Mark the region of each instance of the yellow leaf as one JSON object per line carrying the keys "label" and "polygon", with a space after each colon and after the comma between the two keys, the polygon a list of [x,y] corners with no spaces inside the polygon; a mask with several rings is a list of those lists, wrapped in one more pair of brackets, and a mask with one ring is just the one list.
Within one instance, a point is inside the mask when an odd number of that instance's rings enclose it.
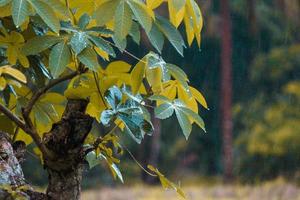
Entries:
{"label": "yellow leaf", "polygon": [[90,96],[90,100],[86,110],[86,113],[92,117],[94,117],[99,123],[100,121],[100,116],[103,110],[107,109],[106,108],[105,104],[100,96],[100,94],[95,92]]}
{"label": "yellow leaf", "polygon": [[109,61],[109,54],[101,49],[97,47],[94,47],[94,48],[98,55],[104,59],[104,60]]}
{"label": "yellow leaf", "polygon": [[13,77],[21,82],[26,83],[27,81],[25,75],[21,72],[19,70],[15,69],[8,65],[0,67],[0,77],[2,73],[3,74],[7,74]]}
{"label": "yellow leaf", "polygon": [[16,46],[9,45],[7,49],[6,53],[8,60],[9,63],[13,65],[15,65],[17,60],[17,50]]}
{"label": "yellow leaf", "polygon": [[133,69],[131,73],[131,83],[132,93],[135,94],[138,92],[142,84],[143,79],[145,75],[145,71],[146,65],[144,62],[140,61]]}
{"label": "yellow leaf", "polygon": [[146,71],[146,76],[147,80],[149,83],[154,94],[158,94],[163,90],[162,85],[162,73],[161,68],[157,68],[159,67],[152,69],[147,68]]}
{"label": "yellow leaf", "polygon": [[192,95],[204,108],[208,109],[208,106],[206,101],[203,95],[196,89],[192,87],[190,87],[190,92],[191,90]]}
{"label": "yellow leaf", "polygon": [[6,87],[7,83],[5,79],[3,78],[5,77],[0,77],[0,91],[4,90]]}
{"label": "yellow leaf", "polygon": [[160,6],[165,0],[148,0],[146,1],[147,7],[149,7],[150,9],[154,9]]}
{"label": "yellow leaf", "polygon": [[11,9],[12,11],[11,7],[11,3],[8,4],[4,6],[0,7],[0,15],[1,19],[2,17],[6,17],[11,16]]}
{"label": "yellow leaf", "polygon": [[116,62],[111,62],[107,67],[105,71],[111,74],[123,72],[124,73],[126,73],[130,71],[131,65],[130,65],[127,63],[123,61],[114,61]]}
{"label": "yellow leaf", "polygon": [[193,27],[193,22],[189,15],[186,14],[184,17],[185,28],[188,42],[188,43],[190,47],[194,39],[195,35]]}
{"label": "yellow leaf", "polygon": [[184,102],[190,109],[196,113],[198,113],[198,105],[196,101],[193,97],[189,97],[189,95],[182,86],[179,85],[177,89],[178,89],[178,98]]}
{"label": "yellow leaf", "polygon": [[20,140],[21,141],[25,142],[26,145],[28,145],[32,143],[33,141],[33,139],[26,133],[21,129],[20,128],[17,134],[16,141]]}

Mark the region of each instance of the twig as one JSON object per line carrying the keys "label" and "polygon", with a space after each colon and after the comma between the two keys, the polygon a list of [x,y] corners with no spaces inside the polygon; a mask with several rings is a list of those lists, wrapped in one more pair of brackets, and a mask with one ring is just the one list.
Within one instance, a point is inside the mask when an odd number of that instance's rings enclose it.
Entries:
{"label": "twig", "polygon": [[26,132],[30,132],[28,127],[26,125],[24,121],[23,121],[19,118],[13,113],[3,105],[1,103],[0,106],[0,111],[4,114],[19,127],[25,131]]}

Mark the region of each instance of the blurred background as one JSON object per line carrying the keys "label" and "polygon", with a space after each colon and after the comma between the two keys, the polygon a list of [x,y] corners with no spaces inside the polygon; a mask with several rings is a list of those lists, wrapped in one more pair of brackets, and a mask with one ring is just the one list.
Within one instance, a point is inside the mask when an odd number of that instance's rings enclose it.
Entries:
{"label": "blurred background", "polygon": [[[198,0],[204,17],[201,49],[199,50],[196,44],[185,50],[183,58],[167,43],[162,56],[166,61],[180,66],[189,76],[191,85],[199,89],[206,98],[210,110],[200,109],[200,113],[206,124],[207,134],[195,126],[189,140],[186,141],[176,120],[172,119],[161,121],[155,120],[156,131],[153,137],[147,137],[140,146],[124,136],[125,143],[137,160],[143,165],[152,164],[173,181],[179,181],[190,199],[300,199],[300,26],[300,0]],[[144,173],[126,152],[120,165],[125,181],[125,185],[113,180],[105,166],[98,166],[91,170],[87,170],[84,176],[84,192],[83,199],[107,199],[114,200],[137,199],[177,199],[176,194],[162,191],[156,180]],[[46,175],[38,164],[39,160],[29,153],[23,169],[31,184],[43,187],[46,183]],[[142,35],[143,41],[140,47],[131,42],[127,50],[139,57],[143,57],[152,48],[146,38]],[[123,55],[123,59],[134,64],[134,60]],[[162,8],[158,12],[167,15],[167,10]],[[180,27],[183,34],[185,27]]]}

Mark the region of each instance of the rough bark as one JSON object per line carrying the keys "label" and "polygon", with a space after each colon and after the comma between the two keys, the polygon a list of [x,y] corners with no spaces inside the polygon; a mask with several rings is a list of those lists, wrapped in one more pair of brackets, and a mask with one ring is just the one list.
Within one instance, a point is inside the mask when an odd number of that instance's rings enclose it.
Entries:
{"label": "rough bark", "polygon": [[232,110],[232,43],[231,24],[229,4],[229,0],[221,0],[220,2],[221,10],[222,22],[221,29],[222,27],[221,44],[221,99],[220,103],[221,111],[221,124],[223,139],[223,151],[224,173],[224,180],[227,182],[232,180],[233,176],[233,161],[232,138],[232,132],[233,126],[231,108]]}
{"label": "rough bark", "polygon": [[34,191],[32,187],[26,184],[22,169],[19,162],[23,160],[25,144],[21,142],[17,142],[12,145],[8,135],[0,131],[0,199],[6,200],[19,199],[42,200],[46,199],[46,195],[42,193]]}
{"label": "rough bark", "polygon": [[46,192],[48,199],[63,200],[67,199],[74,200],[80,199],[84,153],[83,145],[84,141],[91,129],[93,120],[91,117],[85,114],[85,110],[88,102],[83,100],[69,100],[62,118],[60,122],[54,124],[52,130],[44,136],[43,140],[47,148],[55,154],[55,159],[51,160],[44,159],[44,163],[49,175],[49,184]]}

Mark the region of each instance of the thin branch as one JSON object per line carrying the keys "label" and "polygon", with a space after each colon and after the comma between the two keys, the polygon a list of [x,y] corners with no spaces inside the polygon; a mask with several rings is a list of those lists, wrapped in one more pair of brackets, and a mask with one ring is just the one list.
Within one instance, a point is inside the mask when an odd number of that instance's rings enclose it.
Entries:
{"label": "thin branch", "polygon": [[28,117],[34,105],[38,99],[50,89],[60,83],[71,79],[80,74],[85,72],[86,71],[80,72],[78,70],[67,75],[51,81],[44,87],[40,89],[35,93],[33,95],[26,107],[24,109],[23,116],[26,117],[24,116]]}
{"label": "thin branch", "polygon": [[50,158],[52,157],[52,155],[44,145],[43,143],[42,145],[41,139],[35,130],[30,128],[26,123],[19,118],[17,116],[4,106],[5,105],[0,104],[0,111],[4,114],[19,127],[32,137],[36,144],[40,149],[42,153]]}
{"label": "thin branch", "polygon": [[93,74],[96,86],[98,93],[105,106],[107,107],[106,103],[100,89],[99,85],[99,81],[98,74],[97,75],[94,71]]}
{"label": "thin branch", "polygon": [[22,113],[24,120],[27,125],[29,130],[26,131],[33,139],[36,144],[40,149],[43,154],[43,156],[51,158],[53,157],[52,153],[48,150],[42,142],[40,137],[30,118],[30,114],[32,110],[33,107],[40,97],[44,94],[50,89],[60,83],[73,78],[74,77],[80,74],[86,72],[84,71],[76,71],[67,75],[51,81],[44,87],[40,89],[35,93],[33,95],[29,101],[29,102],[25,108],[22,108]]}
{"label": "thin branch", "polygon": [[[143,60],[139,58],[125,49],[123,51],[130,56],[138,61],[139,61],[146,64],[147,63]],[[117,48],[118,48],[115,44],[109,41],[104,39],[107,43]]]}
{"label": "thin branch", "polygon": [[122,146],[119,142],[119,144],[121,147],[122,148],[126,150],[130,156],[143,171],[149,175],[153,177],[157,177],[157,175],[150,172],[146,169],[142,165],[135,157],[126,146],[122,144]]}
{"label": "thin branch", "polygon": [[26,125],[24,121],[23,121],[19,118],[7,108],[4,105],[0,104],[0,111],[4,114],[19,127],[25,131],[26,132],[30,132],[28,127]]}

